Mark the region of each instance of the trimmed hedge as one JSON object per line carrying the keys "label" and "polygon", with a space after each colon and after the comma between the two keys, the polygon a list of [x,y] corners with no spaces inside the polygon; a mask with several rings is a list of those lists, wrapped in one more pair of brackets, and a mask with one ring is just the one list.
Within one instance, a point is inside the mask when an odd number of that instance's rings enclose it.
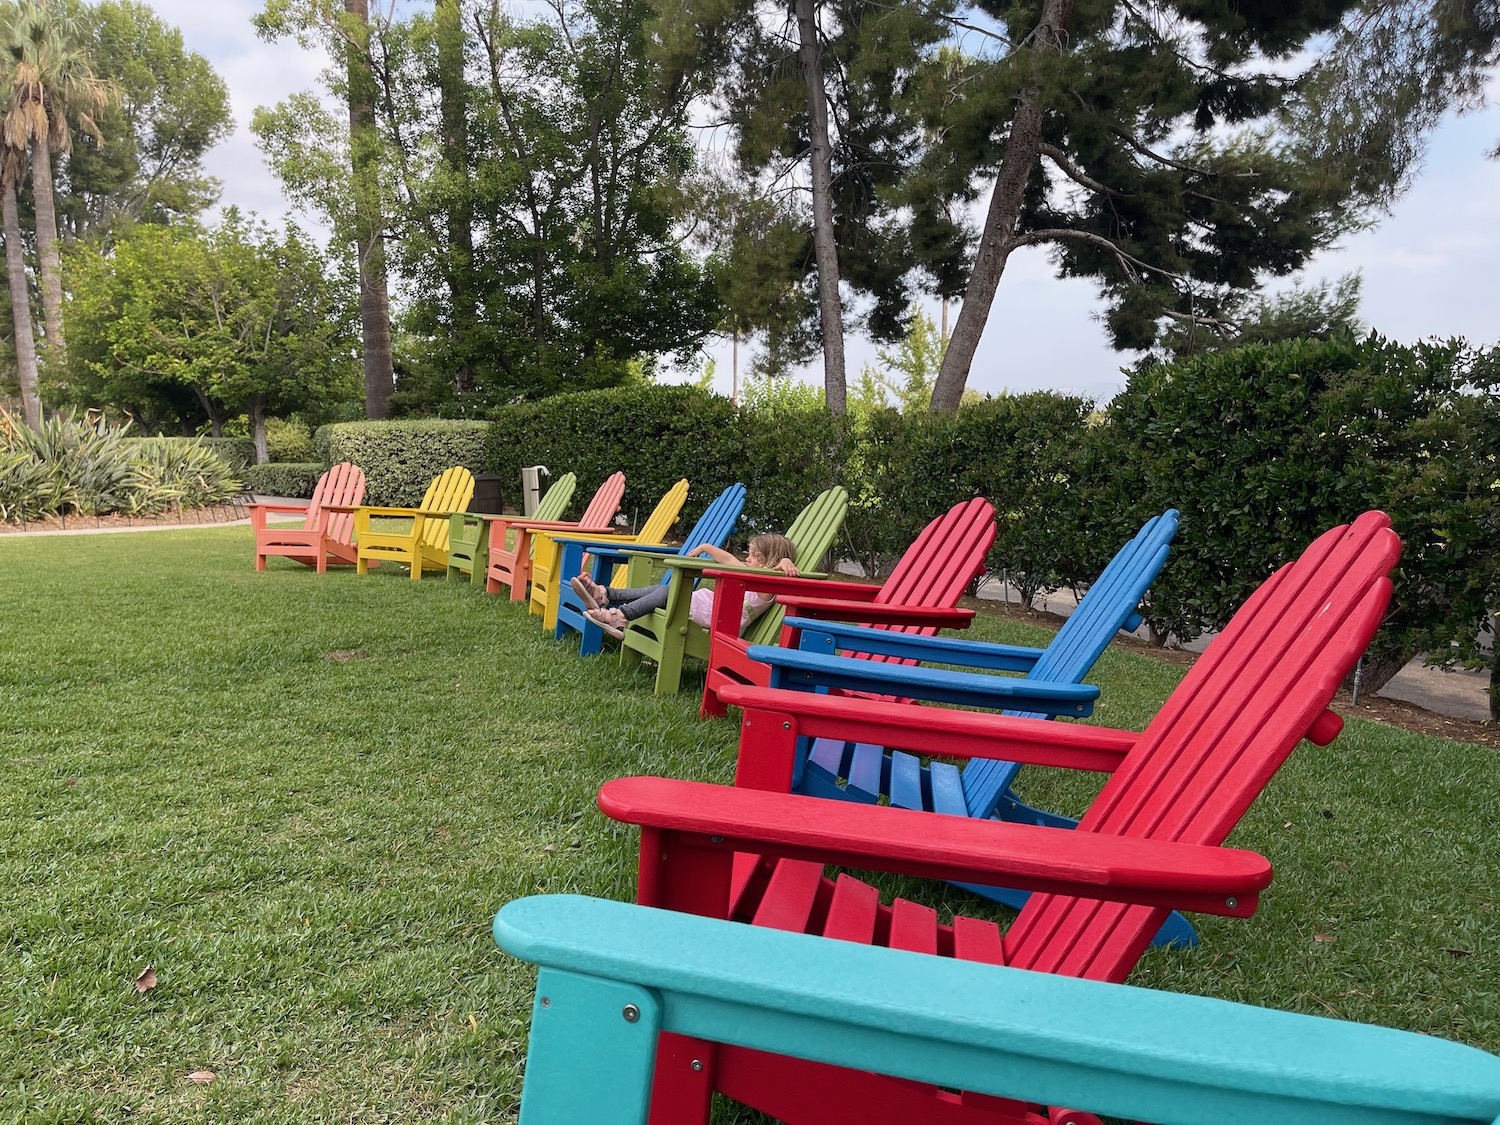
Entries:
{"label": "trimmed hedge", "polygon": [[[485,470],[485,446],[490,424],[476,421],[419,420],[415,421],[370,421],[332,424],[318,428],[314,445],[326,465],[348,460],[362,467],[367,477],[367,502],[374,505],[414,506],[420,503],[431,480],[453,465],[461,465],[477,473]],[[519,480],[509,486],[518,492]]]}
{"label": "trimmed hedge", "polygon": [[310,499],[322,474],[328,467],[318,462],[295,463],[291,462],[274,462],[265,464],[249,466],[240,473],[247,489],[255,495]]}
{"label": "trimmed hedge", "polygon": [[[490,471],[500,475],[503,489],[519,489],[521,467],[542,463],[555,473],[574,471],[579,483],[567,518],[576,518],[605,478],[619,470],[627,475],[623,511],[637,526],[677,480],[686,477],[692,485],[677,528],[684,532],[724,488],[741,479],[755,495],[744,475],[744,452],[736,410],[728,400],[693,387],[643,386],[566,394],[500,408],[492,412],[485,461]],[[746,515],[753,519],[766,518],[747,506]]]}

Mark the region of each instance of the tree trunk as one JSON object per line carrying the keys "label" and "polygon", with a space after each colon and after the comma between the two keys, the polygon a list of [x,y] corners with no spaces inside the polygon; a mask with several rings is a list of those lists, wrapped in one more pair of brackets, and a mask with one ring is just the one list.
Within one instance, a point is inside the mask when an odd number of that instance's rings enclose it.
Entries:
{"label": "tree trunk", "polygon": [[393,382],[387,273],[380,192],[375,112],[376,90],[364,48],[368,41],[368,0],[344,0],[345,11],[358,19],[358,33],[346,49],[351,155],[359,274],[366,414],[369,419],[388,418]]}
{"label": "tree trunk", "polygon": [[449,243],[447,273],[451,314],[452,347],[458,358],[453,375],[455,393],[463,393],[474,388],[474,372],[466,346],[478,319],[478,304],[473,283],[473,207],[468,172],[469,153],[466,123],[467,93],[464,77],[464,37],[460,0],[437,0],[435,8],[444,161],[459,183],[458,191],[446,209]]}
{"label": "tree trunk", "polygon": [[265,395],[253,395],[248,404],[248,412],[255,453],[255,464],[268,464],[269,458],[266,428]]}
{"label": "tree trunk", "polygon": [[[1021,92],[1006,143],[1005,154],[990,203],[981,240],[965,295],[932,393],[931,408],[933,412],[952,412],[958,410],[975,353],[984,330],[998,284],[1012,249],[1026,185],[1038,161],[1045,107],[1043,90],[1034,84]],[[1045,0],[1038,24],[1026,41],[1030,52],[1060,54],[1074,0]]]}
{"label": "tree trunk", "polygon": [[823,345],[827,407],[832,414],[843,415],[847,409],[844,338],[839,290],[840,273],[835,235],[831,191],[831,151],[826,94],[821,66],[821,53],[816,22],[816,0],[795,0],[802,71],[808,90],[810,161],[815,259],[818,276],[820,321]]}
{"label": "tree trunk", "polygon": [[3,226],[10,296],[12,304],[16,361],[25,423],[36,432],[40,430],[42,419],[38,388],[38,368],[23,247],[20,228],[14,179],[6,177],[0,195],[0,211],[3,215]]}
{"label": "tree trunk", "polygon": [[63,330],[61,272],[57,238],[56,218],[50,148],[47,138],[45,133],[32,139],[31,158],[35,230],[37,242],[40,285],[44,315],[45,346],[47,363],[52,372],[60,372],[65,362],[66,352]]}

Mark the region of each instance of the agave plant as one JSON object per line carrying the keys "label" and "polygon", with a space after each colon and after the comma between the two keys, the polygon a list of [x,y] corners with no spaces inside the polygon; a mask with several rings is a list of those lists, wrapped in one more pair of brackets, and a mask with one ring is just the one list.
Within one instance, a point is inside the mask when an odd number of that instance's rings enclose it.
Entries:
{"label": "agave plant", "polygon": [[192,507],[225,502],[239,493],[242,487],[227,464],[198,442],[131,438],[128,423],[113,426],[94,412],[79,420],[70,415],[49,418],[35,431],[0,408],[0,519],[19,521],[48,515],[125,513],[132,515],[154,515],[174,507]]}

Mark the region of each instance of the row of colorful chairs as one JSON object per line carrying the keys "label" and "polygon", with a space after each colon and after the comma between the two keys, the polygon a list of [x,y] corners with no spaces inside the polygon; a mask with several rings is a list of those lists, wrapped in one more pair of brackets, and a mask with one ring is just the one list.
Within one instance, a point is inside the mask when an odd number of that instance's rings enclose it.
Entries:
{"label": "row of colorful chairs", "polygon": [[[1248,916],[1271,877],[1267,860],[1219,845],[1300,737],[1328,743],[1341,725],[1326,705],[1381,620],[1399,545],[1379,512],[1328,533],[1256,592],[1143,734],[1041,723],[1042,716],[1089,713],[1098,691],[1080,682],[1116,628],[1133,626],[1136,603],[1164,560],[1178,519],[1173,511],[1151,521],[1100,577],[1055,642],[1040,652],[937,637],[930,617],[872,608],[883,588],[669,563],[589,529],[527,526],[557,576],[588,554],[597,578],[614,565],[651,565],[687,590],[695,578],[718,582],[704,711],[744,708],[736,789],[653,778],[616,779],[600,792],[606,814],[642,827],[639,907],[561,896],[510,902],[496,915],[495,936],[506,950],[541,964],[521,1122],[706,1121],[715,1090],[790,1122],[960,1121],[1037,1124],[1098,1121],[1065,1105],[1162,1121],[1500,1121],[1500,1060],[1463,1046],[1396,1032],[1128,988],[1120,984],[1149,940],[1192,940],[1173,907]],[[1005,933],[981,918],[940,923],[931,909],[900,899],[887,903],[852,875],[825,878],[825,864],[939,877],[989,894],[999,882],[1022,890],[1020,918]],[[1076,832],[1039,831],[1071,823],[1021,805],[1008,788],[1020,761],[1106,770],[1112,775]],[[781,646],[742,643],[736,597],[767,588],[796,614],[779,623]],[[503,523],[514,551],[519,522],[468,516],[461,523],[491,541],[449,576],[475,575]],[[1001,715],[911,707],[916,698],[1009,710]],[[922,661],[1028,673],[1022,680],[928,667]],[[957,508],[923,533],[946,544]],[[966,624],[954,592],[942,625]],[[910,570],[930,576],[930,541]],[[833,623],[855,613],[884,629]],[[715,643],[742,662],[714,658]]]}

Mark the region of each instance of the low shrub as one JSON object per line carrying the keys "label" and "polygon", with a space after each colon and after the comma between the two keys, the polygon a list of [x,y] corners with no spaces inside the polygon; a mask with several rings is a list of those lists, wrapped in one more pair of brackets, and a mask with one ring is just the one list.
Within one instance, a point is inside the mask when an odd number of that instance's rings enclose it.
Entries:
{"label": "low shrub", "polygon": [[265,464],[249,466],[242,474],[246,489],[257,495],[296,498],[311,498],[318,482],[326,467],[318,462],[274,462]]}
{"label": "low shrub", "polygon": [[266,420],[266,437],[269,463],[311,463],[315,458],[313,435],[310,429],[301,422],[272,418]]}
{"label": "low shrub", "polygon": [[686,477],[692,486],[678,526],[687,529],[725,487],[737,481],[749,482],[735,407],[728,400],[694,387],[648,385],[566,394],[500,408],[492,413],[485,458],[490,471],[500,476],[503,489],[518,488],[521,467],[542,463],[555,473],[573,471],[580,482],[569,517],[576,516],[598,485],[615,471],[625,471],[627,483],[623,512],[644,519],[651,507],[679,479]]}
{"label": "low shrub", "polygon": [[255,463],[255,448],[253,440],[247,437],[216,437],[203,436],[190,438],[170,437],[157,438],[152,440],[189,444],[197,443],[213,453],[233,470],[240,470]]}

